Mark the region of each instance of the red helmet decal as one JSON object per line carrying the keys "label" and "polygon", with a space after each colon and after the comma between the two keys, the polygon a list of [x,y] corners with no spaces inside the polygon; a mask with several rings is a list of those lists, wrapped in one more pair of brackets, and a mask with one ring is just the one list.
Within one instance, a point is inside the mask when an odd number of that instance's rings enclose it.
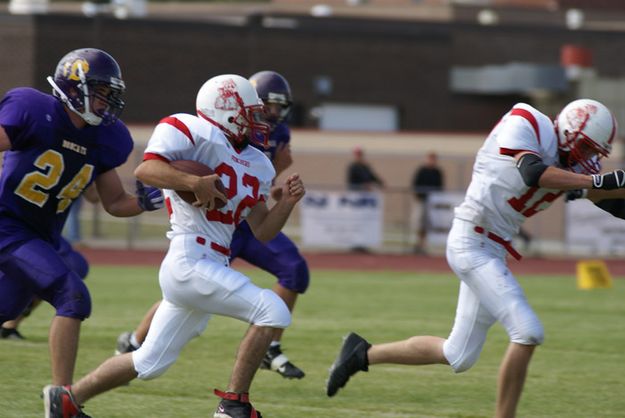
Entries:
{"label": "red helmet decal", "polygon": [[568,121],[571,126],[578,127],[579,130],[581,130],[588,120],[592,114],[596,114],[598,110],[596,105],[591,104],[585,104],[585,105],[578,107],[572,112],[570,112],[567,116]]}
{"label": "red helmet decal", "polygon": [[215,108],[221,110],[236,110],[240,107],[237,98],[236,83],[231,79],[226,79],[218,89],[219,94],[218,95],[215,102]]}

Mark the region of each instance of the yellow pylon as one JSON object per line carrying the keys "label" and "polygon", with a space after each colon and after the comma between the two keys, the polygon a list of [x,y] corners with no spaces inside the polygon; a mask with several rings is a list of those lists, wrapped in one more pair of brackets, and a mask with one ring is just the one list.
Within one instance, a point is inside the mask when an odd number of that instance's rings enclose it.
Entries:
{"label": "yellow pylon", "polygon": [[612,278],[604,261],[600,260],[585,260],[577,262],[577,285],[579,289],[612,288]]}

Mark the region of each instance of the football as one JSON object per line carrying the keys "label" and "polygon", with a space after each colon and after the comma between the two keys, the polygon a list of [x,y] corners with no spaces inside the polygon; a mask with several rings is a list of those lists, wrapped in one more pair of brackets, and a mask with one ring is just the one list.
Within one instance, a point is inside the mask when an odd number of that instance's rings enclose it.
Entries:
{"label": "football", "polygon": [[[209,166],[194,160],[176,160],[170,162],[170,165],[175,168],[186,173],[201,176],[205,176],[215,173]],[[194,193],[190,191],[186,191],[177,190],[175,191],[181,199],[190,204],[194,203],[197,199]],[[217,188],[221,193],[226,194],[226,189],[221,180],[217,180],[216,185]],[[215,199],[215,208],[218,209],[224,207],[228,203],[219,199]]]}

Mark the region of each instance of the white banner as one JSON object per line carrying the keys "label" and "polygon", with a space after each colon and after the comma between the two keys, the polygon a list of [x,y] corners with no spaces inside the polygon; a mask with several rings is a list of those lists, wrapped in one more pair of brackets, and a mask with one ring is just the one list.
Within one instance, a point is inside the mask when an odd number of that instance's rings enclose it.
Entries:
{"label": "white banner", "polygon": [[625,254],[625,220],[617,218],[597,207],[591,201],[584,199],[579,199],[565,204],[565,215],[566,223],[565,227],[566,235],[566,243],[569,250],[581,250],[589,251],[589,255],[610,255]]}
{"label": "white banner", "polygon": [[441,246],[446,244],[447,238],[454,216],[454,208],[463,202],[465,194],[462,192],[433,192],[429,194],[426,208],[428,217],[427,224],[427,235],[428,243],[432,245]]}
{"label": "white banner", "polygon": [[382,243],[383,221],[383,197],[381,193],[375,192],[344,192],[307,190],[306,194],[300,203],[301,217],[302,239],[303,244],[309,246],[344,248],[364,247],[368,248],[380,247]]}

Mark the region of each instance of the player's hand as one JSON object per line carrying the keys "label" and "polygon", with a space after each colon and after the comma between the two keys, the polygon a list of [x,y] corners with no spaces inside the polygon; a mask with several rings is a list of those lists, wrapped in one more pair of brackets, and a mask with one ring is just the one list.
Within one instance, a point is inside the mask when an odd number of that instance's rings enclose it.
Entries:
{"label": "player's hand", "polygon": [[219,174],[212,174],[207,176],[199,177],[192,191],[193,191],[197,199],[192,205],[196,207],[204,207],[209,211],[215,209],[215,199],[219,199],[227,203],[227,198],[225,194],[220,191],[217,186],[217,181],[221,181]]}
{"label": "player's hand", "polygon": [[294,204],[298,202],[305,194],[305,188],[303,182],[298,174],[294,173],[287,178],[283,186],[283,200],[286,200],[287,203]]}
{"label": "player's hand", "polygon": [[625,171],[621,169],[617,169],[612,172],[604,174],[598,174],[592,175],[593,184],[592,189],[612,190],[621,188],[625,188]]}
{"label": "player's hand", "polygon": [[578,189],[574,190],[570,190],[566,192],[565,201],[567,202],[579,199],[583,199],[587,197],[588,191],[587,189]]}
{"label": "player's hand", "polygon": [[138,204],[140,208],[144,211],[153,211],[162,208],[164,204],[164,201],[162,193],[160,189],[150,186],[146,186],[140,181],[136,179],[136,195]]}
{"label": "player's hand", "polygon": [[272,162],[277,176],[290,166],[292,165],[293,161],[291,154],[290,147],[288,143],[283,143],[278,145]]}

